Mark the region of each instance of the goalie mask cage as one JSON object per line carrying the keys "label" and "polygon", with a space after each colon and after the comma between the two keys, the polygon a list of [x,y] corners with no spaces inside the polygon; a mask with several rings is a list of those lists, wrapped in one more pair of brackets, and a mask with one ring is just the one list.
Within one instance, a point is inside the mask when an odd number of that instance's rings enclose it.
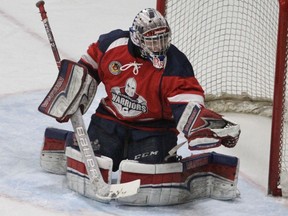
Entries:
{"label": "goalie mask cage", "polygon": [[287,53],[288,0],[176,0],[157,0],[157,8],[167,19],[172,31],[172,43],[187,55],[193,66],[196,75],[206,93],[206,106],[218,112],[238,112],[251,113],[268,116],[272,116],[269,178],[268,193],[280,197],[285,188],[287,193],[288,182],[287,178],[288,166],[288,133],[287,124],[288,120],[287,109],[288,105],[286,89]]}

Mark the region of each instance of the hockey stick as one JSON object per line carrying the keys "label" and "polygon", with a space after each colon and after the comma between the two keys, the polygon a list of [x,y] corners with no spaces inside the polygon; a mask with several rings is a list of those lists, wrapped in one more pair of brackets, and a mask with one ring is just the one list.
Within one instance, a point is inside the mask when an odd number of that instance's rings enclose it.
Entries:
{"label": "hockey stick", "polygon": [[[112,199],[118,199],[116,198],[131,196],[137,193],[140,186],[140,180],[129,182],[122,184],[108,184],[104,181],[95,156],[91,144],[89,137],[87,133],[80,108],[71,116],[71,121],[75,134],[84,162],[91,184],[95,192],[96,198],[99,201],[104,202],[108,202]],[[46,12],[44,7],[45,1],[39,1],[35,4],[39,9],[49,41],[51,46],[58,69],[60,68],[61,62],[60,56],[53,36],[51,28],[49,24]]]}
{"label": "hockey stick", "polygon": [[52,31],[48,20],[47,14],[44,7],[45,2],[43,1],[38,1],[36,4],[36,5],[39,9],[42,20],[43,23],[48,37],[48,39],[50,43],[55,60],[57,65],[58,69],[60,68],[61,61],[59,53],[56,45]]}

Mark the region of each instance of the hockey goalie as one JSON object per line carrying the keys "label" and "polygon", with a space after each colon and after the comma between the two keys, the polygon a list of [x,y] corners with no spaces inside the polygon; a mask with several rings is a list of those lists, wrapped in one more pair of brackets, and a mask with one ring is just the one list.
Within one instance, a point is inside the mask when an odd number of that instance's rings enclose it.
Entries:
{"label": "hockey goalie", "polygon": [[[67,60],[62,60],[58,77],[54,85],[39,107],[40,111],[55,118],[60,122],[66,122],[75,117],[76,113],[83,115],[89,107],[96,93],[97,87],[101,82],[104,86],[107,96],[102,99],[92,117],[88,128],[89,144],[93,149],[102,178],[107,185],[122,184],[140,180],[140,185],[136,193],[125,196],[115,196],[114,201],[129,205],[169,205],[183,203],[200,198],[213,198],[223,200],[230,200],[237,197],[237,181],[239,165],[239,158],[216,153],[212,150],[221,145],[230,148],[236,146],[240,133],[240,126],[225,117],[206,108],[204,102],[204,91],[194,75],[193,67],[185,55],[171,43],[171,30],[165,18],[155,9],[148,8],[139,12],[134,19],[129,31],[117,30],[101,35],[98,40],[91,44],[85,53],[77,63]],[[88,153],[81,149],[82,142],[77,135],[77,127],[73,132],[54,128],[46,128],[41,158],[41,165],[44,170],[58,174],[66,174],[69,188],[87,197],[98,200],[90,178],[89,166],[82,160],[87,157]],[[186,137],[187,151],[191,151],[191,156],[183,157],[177,153],[177,139],[180,132]],[[117,182],[111,176],[118,173]]]}

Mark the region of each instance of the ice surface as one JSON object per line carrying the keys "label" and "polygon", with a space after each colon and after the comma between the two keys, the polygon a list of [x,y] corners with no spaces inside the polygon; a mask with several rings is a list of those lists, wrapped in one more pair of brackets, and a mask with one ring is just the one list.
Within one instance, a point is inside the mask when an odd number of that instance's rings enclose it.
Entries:
{"label": "ice surface", "polygon": [[[118,215],[133,216],[160,215],[227,216],[263,216],[288,215],[288,201],[282,198],[274,198],[266,195],[265,186],[267,179],[267,143],[269,143],[269,135],[270,120],[265,118],[234,114],[226,114],[242,124],[242,135],[237,148],[227,152],[239,156],[241,161],[241,172],[239,182],[239,189],[241,193],[241,198],[227,202],[208,199],[198,200],[191,203],[167,207],[135,207],[121,206],[116,203],[104,204],[85,198],[68,189],[65,176],[49,174],[43,171],[39,165],[40,152],[45,128],[49,126],[71,129],[70,123],[59,124],[53,119],[38,112],[37,108],[56,78],[57,70],[47,38],[38,10],[35,6],[36,1],[28,0],[1,0],[0,9],[0,66],[0,160],[0,216],[28,216],[81,215],[85,216],[94,215]],[[155,7],[155,0],[108,0],[102,1],[80,0],[47,0],[45,4],[48,16],[61,57],[77,60],[86,49],[89,44],[97,39],[100,34],[117,28],[128,29],[136,13],[144,7]],[[105,94],[101,86],[90,109],[83,119],[88,123],[90,116],[99,100]],[[180,150],[183,156],[191,153],[184,146]],[[253,169],[258,171],[251,176]]]}

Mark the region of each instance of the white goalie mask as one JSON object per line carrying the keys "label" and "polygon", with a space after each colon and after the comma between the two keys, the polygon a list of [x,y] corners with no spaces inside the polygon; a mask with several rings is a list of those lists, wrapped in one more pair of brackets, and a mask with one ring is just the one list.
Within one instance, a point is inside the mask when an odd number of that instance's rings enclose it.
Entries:
{"label": "white goalie mask", "polygon": [[166,20],[157,10],[150,8],[141,11],[137,14],[130,29],[130,36],[133,43],[140,48],[141,53],[142,57],[147,58],[152,62],[154,67],[160,69],[165,67],[167,59],[165,54],[170,46],[171,40],[171,31],[169,26]]}

